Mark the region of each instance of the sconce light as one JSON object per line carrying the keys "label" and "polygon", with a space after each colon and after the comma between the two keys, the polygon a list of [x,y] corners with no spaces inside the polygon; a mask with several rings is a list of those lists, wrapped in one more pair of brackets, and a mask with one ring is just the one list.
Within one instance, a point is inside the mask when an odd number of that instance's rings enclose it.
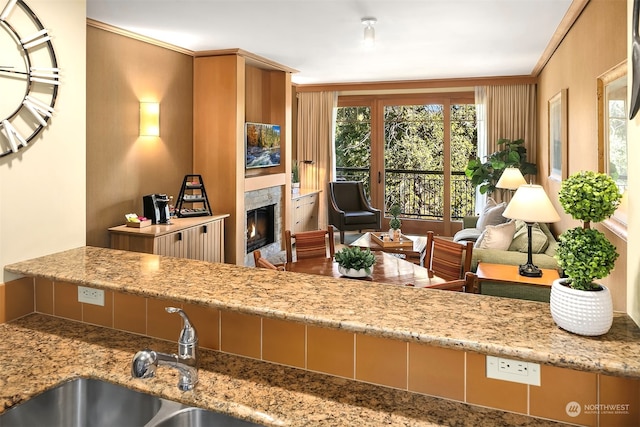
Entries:
{"label": "sconce light", "polygon": [[159,102],[140,102],[140,125],[139,136],[159,136]]}
{"label": "sconce light", "polygon": [[365,25],[364,32],[364,45],[370,47],[374,45],[375,41],[375,30],[373,26],[377,23],[377,19],[372,17],[366,17],[361,19],[361,24]]}

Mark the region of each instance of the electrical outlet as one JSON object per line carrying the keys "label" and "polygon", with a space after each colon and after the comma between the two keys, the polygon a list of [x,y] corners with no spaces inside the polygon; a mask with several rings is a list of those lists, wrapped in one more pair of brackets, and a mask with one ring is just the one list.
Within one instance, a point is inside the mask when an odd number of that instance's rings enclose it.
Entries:
{"label": "electrical outlet", "polygon": [[486,356],[486,371],[487,377],[497,379],[533,385],[540,386],[540,365],[535,363],[521,361],[491,356]]}
{"label": "electrical outlet", "polygon": [[78,301],[84,303],[92,304],[95,305],[104,306],[104,290],[101,290],[82,286],[78,286]]}

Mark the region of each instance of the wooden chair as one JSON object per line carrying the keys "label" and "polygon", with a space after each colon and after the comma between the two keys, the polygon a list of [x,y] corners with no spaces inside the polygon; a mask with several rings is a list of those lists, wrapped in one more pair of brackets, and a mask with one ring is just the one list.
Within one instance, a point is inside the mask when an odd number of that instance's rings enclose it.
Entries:
{"label": "wooden chair", "polygon": [[273,264],[265,258],[262,257],[261,254],[260,250],[255,250],[253,253],[256,268],[264,268],[268,269],[284,271],[284,267],[282,266],[277,266]]}
{"label": "wooden chair", "polygon": [[427,231],[427,238],[425,262],[431,276],[435,275],[449,281],[463,279],[466,273],[471,270],[471,265],[473,246],[473,242],[460,243],[434,236],[433,231]]}
{"label": "wooden chair", "polygon": [[479,293],[479,289],[477,285],[477,275],[470,271],[465,273],[464,279],[454,280],[438,284],[432,286],[424,287],[427,289],[435,289],[446,290],[469,293]]}
{"label": "wooden chair", "polygon": [[[327,230],[318,230],[303,232],[292,234],[289,229],[285,231],[286,262],[293,262],[293,240],[295,240],[295,245],[296,259],[313,258],[333,258],[335,252],[334,231],[333,226],[329,225]],[[327,237],[328,239],[328,254],[327,251]]]}

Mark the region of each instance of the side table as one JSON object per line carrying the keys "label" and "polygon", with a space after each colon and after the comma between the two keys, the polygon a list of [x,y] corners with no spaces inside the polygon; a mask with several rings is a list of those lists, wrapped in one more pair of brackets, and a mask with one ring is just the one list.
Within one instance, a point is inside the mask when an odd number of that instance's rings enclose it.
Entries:
{"label": "side table", "polygon": [[479,262],[476,273],[478,278],[479,293],[489,295],[522,299],[545,302],[549,302],[551,287],[553,281],[560,278],[558,271],[554,269],[541,269],[543,273],[541,277],[531,277],[521,276],[518,271],[518,266],[514,265],[510,265],[486,263]]}

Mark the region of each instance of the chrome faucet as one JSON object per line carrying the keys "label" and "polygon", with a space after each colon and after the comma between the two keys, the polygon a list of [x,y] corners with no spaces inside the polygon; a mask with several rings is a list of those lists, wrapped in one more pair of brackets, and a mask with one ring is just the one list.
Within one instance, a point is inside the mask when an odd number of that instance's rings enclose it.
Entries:
{"label": "chrome faucet", "polygon": [[136,378],[149,378],[154,377],[156,369],[158,365],[163,365],[175,368],[180,372],[180,378],[178,384],[178,388],[183,391],[192,390],[198,381],[198,359],[197,355],[198,341],[196,330],[191,324],[185,312],[181,309],[173,307],[164,307],[168,313],[177,313],[183,318],[183,326],[178,341],[178,354],[169,354],[158,352],[148,349],[137,352],[133,359],[131,368],[132,376]]}

